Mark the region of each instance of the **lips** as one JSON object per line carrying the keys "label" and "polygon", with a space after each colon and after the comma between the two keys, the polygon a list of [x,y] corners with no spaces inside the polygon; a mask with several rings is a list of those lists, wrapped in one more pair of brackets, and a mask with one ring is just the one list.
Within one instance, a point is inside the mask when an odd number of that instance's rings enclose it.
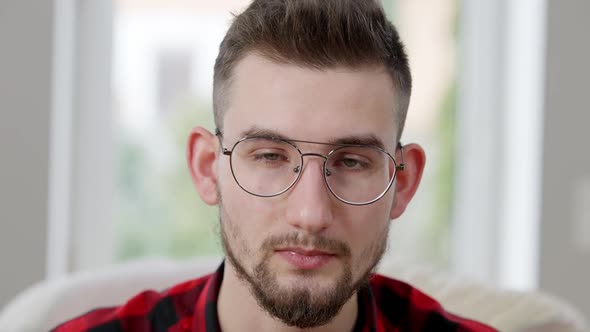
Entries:
{"label": "lips", "polygon": [[296,247],[289,247],[287,248],[278,249],[276,250],[277,252],[290,251],[299,254],[309,256],[332,255],[334,255],[334,254],[327,252],[319,250],[310,250],[302,248]]}
{"label": "lips", "polygon": [[309,250],[301,248],[293,247],[295,248],[283,248],[276,250],[277,255],[278,254],[289,263],[295,267],[300,269],[309,270],[318,269],[328,263],[333,259],[335,259],[336,255],[326,252],[318,250]]}

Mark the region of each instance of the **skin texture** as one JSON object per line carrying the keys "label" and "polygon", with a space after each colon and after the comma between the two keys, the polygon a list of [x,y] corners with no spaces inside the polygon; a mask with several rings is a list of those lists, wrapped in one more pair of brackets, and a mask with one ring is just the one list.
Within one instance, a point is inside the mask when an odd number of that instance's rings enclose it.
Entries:
{"label": "skin texture", "polygon": [[[241,331],[256,327],[256,331],[297,331],[304,327],[314,331],[347,331],[353,328],[357,313],[356,291],[376,265],[384,252],[390,223],[402,214],[418,187],[425,162],[425,156],[421,147],[415,144],[404,145],[405,170],[398,173],[393,186],[383,198],[367,206],[348,205],[336,199],[325,186],[322,173],[323,158],[306,157],[302,176],[293,188],[281,195],[269,198],[261,198],[248,194],[237,185],[231,174],[229,157],[222,155],[219,139],[204,128],[196,127],[191,131],[187,152],[188,162],[194,184],[200,196],[207,204],[219,204],[223,244],[228,258],[218,304],[220,324],[224,331]],[[343,137],[377,137],[398,162],[402,159],[395,148],[398,126],[395,121],[396,94],[390,77],[384,68],[340,68],[321,70],[306,68],[291,64],[279,64],[255,54],[249,54],[236,66],[227,109],[223,121],[223,147],[229,148],[247,132],[253,129],[273,131],[291,139],[330,142]],[[321,250],[335,255],[327,264],[317,269],[303,271],[290,264],[275,251],[287,247],[296,247],[308,250]],[[304,153],[310,152],[325,154],[332,148],[302,143],[299,147]]]}

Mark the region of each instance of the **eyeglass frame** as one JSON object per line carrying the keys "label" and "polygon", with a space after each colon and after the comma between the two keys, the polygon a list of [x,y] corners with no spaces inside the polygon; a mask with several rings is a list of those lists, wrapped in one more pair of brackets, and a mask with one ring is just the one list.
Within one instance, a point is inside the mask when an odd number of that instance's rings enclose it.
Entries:
{"label": "eyeglass frame", "polygon": [[[398,171],[405,171],[405,163],[403,153],[403,146],[401,142],[398,142],[396,148],[400,150],[401,158],[401,162],[399,165],[394,157],[387,151],[379,147],[370,145],[358,144],[348,144],[317,142],[313,141],[278,138],[270,136],[246,136],[241,138],[233,144],[231,150],[224,147],[222,142],[223,134],[217,127],[215,133],[219,140],[223,155],[230,157],[230,170],[235,181],[242,190],[254,196],[266,198],[278,196],[288,191],[298,182],[302,175],[304,162],[303,156],[316,156],[324,159],[322,170],[324,182],[330,193],[340,201],[347,204],[355,206],[364,206],[374,203],[384,197],[390,189],[395,180]],[[232,154],[238,144],[249,139],[266,139],[283,142],[288,144],[295,148],[300,153],[300,164],[297,171],[297,177],[283,190],[271,195],[263,195],[254,193],[244,188],[237,178],[233,169]],[[395,172],[387,187],[379,196],[368,202],[356,203],[348,201],[338,196],[332,189],[328,183],[327,176],[328,169],[326,163],[330,156],[336,151],[347,147],[365,147],[374,149],[387,155],[393,162],[395,166]],[[302,153],[300,149],[294,143],[303,143],[336,146],[326,155],[315,153]]]}

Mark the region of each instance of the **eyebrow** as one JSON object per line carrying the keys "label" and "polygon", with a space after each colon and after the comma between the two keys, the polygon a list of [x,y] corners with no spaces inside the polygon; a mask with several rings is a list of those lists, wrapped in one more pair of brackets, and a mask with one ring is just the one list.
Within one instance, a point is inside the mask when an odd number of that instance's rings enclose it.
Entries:
{"label": "eyebrow", "polygon": [[373,134],[359,135],[353,135],[329,139],[325,142],[320,142],[301,140],[294,139],[284,135],[276,131],[268,129],[264,129],[255,126],[242,132],[240,137],[260,137],[274,139],[278,139],[292,142],[311,143],[330,145],[353,145],[370,146],[379,148],[385,150],[385,146],[382,140]]}

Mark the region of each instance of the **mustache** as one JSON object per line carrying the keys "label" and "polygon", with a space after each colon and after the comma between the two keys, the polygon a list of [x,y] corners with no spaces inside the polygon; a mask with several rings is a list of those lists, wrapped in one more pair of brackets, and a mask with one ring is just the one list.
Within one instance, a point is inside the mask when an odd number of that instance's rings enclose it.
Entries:
{"label": "mustache", "polygon": [[347,257],[351,257],[351,250],[349,246],[342,241],[331,239],[321,235],[310,236],[295,232],[291,233],[271,236],[264,240],[261,246],[262,252],[271,253],[276,247],[293,246],[310,246],[317,250],[330,252],[340,256]]}

